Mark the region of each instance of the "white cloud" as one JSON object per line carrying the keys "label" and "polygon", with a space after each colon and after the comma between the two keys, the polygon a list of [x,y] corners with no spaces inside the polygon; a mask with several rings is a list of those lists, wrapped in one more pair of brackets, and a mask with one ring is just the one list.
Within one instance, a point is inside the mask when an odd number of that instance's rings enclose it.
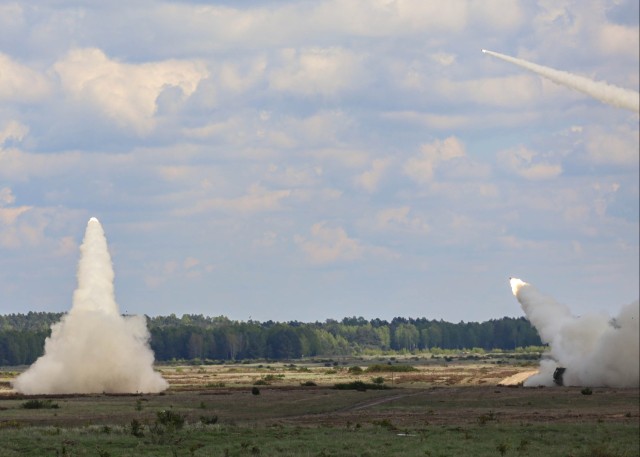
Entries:
{"label": "white cloud", "polygon": [[286,164],[281,166],[274,164],[270,164],[267,169],[265,180],[282,187],[294,188],[318,186],[321,182],[322,168],[308,166],[302,167],[298,167]]}
{"label": "white cloud", "polygon": [[72,236],[64,236],[58,240],[57,246],[54,252],[58,256],[63,257],[71,255],[76,253],[78,249],[78,245]]}
{"label": "white cloud", "polygon": [[510,171],[528,180],[546,180],[558,177],[562,172],[562,168],[561,164],[550,162],[541,157],[541,154],[522,146],[515,149],[499,151],[497,157],[500,164]]}
{"label": "white cloud", "polygon": [[280,67],[272,70],[269,76],[269,83],[272,88],[281,91],[294,93],[308,96],[312,95],[333,96],[354,88],[357,84],[361,84],[365,76],[362,58],[352,51],[341,48],[314,48],[298,50],[290,48],[281,52],[280,58],[281,62]]}
{"label": "white cloud", "polygon": [[176,215],[182,216],[208,212],[214,210],[219,210],[243,213],[249,213],[269,211],[275,211],[283,209],[281,202],[292,195],[291,190],[268,190],[258,184],[254,184],[249,187],[246,194],[238,197],[224,198],[226,197],[206,197],[198,199],[195,203],[190,206],[176,210]]}
{"label": "white cloud", "polygon": [[602,128],[595,126],[590,126],[584,129],[585,137],[585,145],[588,159],[595,164],[605,164],[623,166],[637,166],[639,159],[639,138],[637,129],[622,125],[617,127],[612,131],[608,131]]}
{"label": "white cloud", "polygon": [[404,166],[404,171],[410,178],[419,183],[424,184],[433,180],[436,168],[442,163],[449,160],[465,156],[465,149],[463,143],[455,137],[451,136],[443,140],[436,140],[431,143],[423,144],[420,149],[421,153],[407,160]]}
{"label": "white cloud", "polygon": [[525,19],[525,16],[518,1],[508,0],[474,0],[469,3],[470,9],[469,15],[475,20],[478,19],[489,29],[495,32],[496,29],[511,30],[519,28]]}
{"label": "white cloud", "polygon": [[599,30],[598,39],[594,41],[596,42],[599,50],[604,54],[624,54],[636,57],[640,46],[640,31],[638,27],[630,27],[617,24],[604,23]]}
{"label": "white cloud", "polygon": [[263,80],[265,75],[265,71],[267,67],[267,60],[265,56],[260,55],[252,59],[248,62],[242,62],[238,63],[231,61],[223,63],[220,68],[217,77],[222,90],[235,92],[239,93],[244,92],[253,87]]}
{"label": "white cloud", "polygon": [[16,62],[7,55],[0,52],[0,101],[7,102],[35,102],[41,100],[49,94],[50,86],[46,78],[39,73],[22,64]]}
{"label": "white cloud", "polygon": [[183,97],[187,97],[194,93],[200,81],[208,76],[208,72],[202,63],[198,61],[169,60],[160,62],[137,64],[122,63],[108,58],[102,50],[95,48],[73,49],[52,67],[60,78],[63,88],[79,103],[91,103],[120,127],[126,130],[131,129],[140,135],[148,134],[155,126],[154,118],[157,108],[157,101],[162,92],[170,87],[177,87],[182,91]]}
{"label": "white cloud", "polygon": [[214,266],[192,256],[188,256],[183,259],[174,259],[161,262],[154,262],[145,266],[146,273],[144,279],[145,283],[150,289],[154,289],[158,288],[165,283],[177,280],[198,280],[210,273],[214,270]]}
{"label": "white cloud", "polygon": [[[13,148],[11,149],[0,149],[0,176],[15,181],[22,181],[34,176],[43,176],[55,173],[55,169],[60,169],[62,162],[67,162],[68,166],[77,159],[78,155],[72,158],[59,155],[54,156],[30,154]],[[66,158],[72,160],[63,160]]]}
{"label": "white cloud", "polygon": [[298,235],[294,238],[295,243],[304,252],[311,263],[316,264],[326,264],[343,261],[351,261],[359,259],[364,255],[365,250],[360,241],[349,237],[346,232],[342,227],[329,228],[325,222],[315,223],[311,228],[310,238],[306,238]]}
{"label": "white cloud", "polygon": [[442,52],[438,52],[430,55],[431,59],[437,63],[443,66],[448,66],[452,65],[455,61],[456,59],[456,55],[448,53]]}
{"label": "white cloud", "polygon": [[419,217],[411,215],[412,211],[409,206],[403,206],[401,207],[387,208],[380,211],[376,214],[376,226],[382,230],[397,230],[423,234],[428,233],[430,229],[429,224]]}
{"label": "white cloud", "polygon": [[530,106],[542,98],[542,83],[539,79],[526,74],[518,74],[513,76],[484,78],[461,81],[456,81],[448,79],[441,79],[435,82],[434,91],[441,97],[445,97],[453,101],[473,102],[487,106],[511,107]]}
{"label": "white cloud", "polygon": [[355,177],[354,181],[356,186],[363,189],[367,192],[372,193],[376,191],[380,182],[389,166],[392,161],[388,157],[383,159],[376,159],[372,161],[370,169]]}
{"label": "white cloud", "polygon": [[347,146],[336,145],[332,147],[318,148],[305,151],[308,155],[319,161],[328,161],[337,163],[347,168],[357,168],[365,166],[367,162],[369,154],[367,151]]}
{"label": "white cloud", "polygon": [[7,187],[3,187],[5,188],[0,188],[0,206],[4,206],[8,204],[11,204],[15,202],[15,197],[13,194],[11,189]]}
{"label": "white cloud", "polygon": [[386,112],[381,114],[382,118],[394,121],[423,126],[431,130],[443,130],[447,131],[465,129],[465,130],[480,129],[486,129],[498,125],[505,127],[513,127],[522,125],[536,121],[542,117],[541,113],[528,109],[521,109],[517,113],[509,112],[495,112],[484,114],[480,117],[476,113],[460,114],[445,114],[425,112],[409,111],[394,111]]}
{"label": "white cloud", "polygon": [[19,142],[22,141],[29,131],[28,127],[17,121],[13,120],[8,122],[2,130],[0,130],[0,150],[7,140],[14,140]]}

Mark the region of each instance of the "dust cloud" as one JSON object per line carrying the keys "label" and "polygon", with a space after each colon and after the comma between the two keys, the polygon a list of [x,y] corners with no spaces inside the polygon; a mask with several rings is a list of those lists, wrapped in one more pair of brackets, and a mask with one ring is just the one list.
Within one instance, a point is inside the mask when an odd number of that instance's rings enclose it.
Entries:
{"label": "dust cloud", "polygon": [[543,294],[531,285],[517,278],[511,278],[510,281],[513,292],[530,322],[537,330],[543,342],[549,344],[549,350],[541,362],[539,374],[532,376],[525,381],[524,386],[554,385],[553,374],[557,367],[564,367],[563,384],[577,386],[638,387],[640,381],[639,334],[639,301],[634,302],[622,307],[619,313],[613,318],[605,314],[596,313],[574,316],[568,307]]}
{"label": "dust cloud", "polygon": [[51,335],[45,342],[45,352],[31,367],[13,381],[13,389],[25,394],[103,393],[153,393],[165,390],[169,384],[153,369],[154,355],[148,343],[150,337],[144,316],[121,316],[114,294],[114,272],[103,229],[97,218],[91,218],[88,223],[83,242],[80,248],[81,253],[77,274],[78,286],[74,293],[72,308],[59,322],[53,325]]}

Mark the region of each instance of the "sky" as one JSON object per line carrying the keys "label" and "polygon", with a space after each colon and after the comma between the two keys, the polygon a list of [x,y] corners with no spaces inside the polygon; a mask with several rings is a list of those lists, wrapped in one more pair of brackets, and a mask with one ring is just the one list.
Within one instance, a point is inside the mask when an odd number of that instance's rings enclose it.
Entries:
{"label": "sky", "polygon": [[359,315],[366,318],[421,317],[457,322],[479,321],[523,314],[509,287],[509,276],[519,277],[570,307],[577,315],[591,311],[613,313],[639,296],[639,114],[608,105],[481,52],[487,49],[635,91],[639,85],[638,0],[430,0],[220,1],[114,1],[34,0],[0,3],[0,314],[69,310],[75,285],[80,246],[89,217],[96,216],[104,227],[114,264],[116,299],[123,313],[151,315],[188,314],[223,315],[235,320],[318,321]]}

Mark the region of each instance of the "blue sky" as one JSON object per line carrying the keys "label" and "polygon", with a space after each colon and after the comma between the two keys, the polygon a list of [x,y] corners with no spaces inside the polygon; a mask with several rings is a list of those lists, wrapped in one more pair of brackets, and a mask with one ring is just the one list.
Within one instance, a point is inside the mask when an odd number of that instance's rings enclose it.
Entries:
{"label": "blue sky", "polygon": [[523,315],[509,288],[508,276],[518,276],[571,307],[576,314],[597,310],[611,312],[639,297],[639,253],[638,114],[601,103],[480,52],[484,48],[637,91],[639,83],[638,1],[421,1],[99,2],[35,0],[0,4],[0,313],[69,310],[80,246],[88,218],[98,216],[106,232],[116,272],[116,298],[123,312],[156,315],[191,313],[228,316],[233,319],[322,321],[350,316],[390,319],[395,316],[472,321]]}

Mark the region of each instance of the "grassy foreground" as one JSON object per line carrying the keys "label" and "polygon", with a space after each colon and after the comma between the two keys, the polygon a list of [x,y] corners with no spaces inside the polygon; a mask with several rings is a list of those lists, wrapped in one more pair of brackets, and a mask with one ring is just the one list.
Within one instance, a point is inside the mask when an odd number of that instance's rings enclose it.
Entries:
{"label": "grassy foreground", "polygon": [[611,456],[637,456],[639,443],[637,424],[544,424],[524,425],[508,424],[474,425],[461,427],[444,425],[396,430],[392,424],[383,422],[345,427],[324,426],[312,427],[282,426],[261,427],[193,424],[170,434],[158,435],[146,429],[140,437],[133,436],[129,427],[90,426],[69,428],[33,427],[1,431],[0,440],[5,443],[0,452],[1,456],[132,456],[308,456],[533,456],[563,457],[570,456],[598,457]]}
{"label": "grassy foreground", "polygon": [[[4,389],[0,395],[0,456],[136,456],[384,456],[487,456],[638,457],[640,446],[640,389],[593,388],[587,395],[581,388],[546,388],[498,387],[495,379],[531,368],[507,364],[476,364],[417,365],[417,370],[368,371],[370,367],[312,365],[298,366],[280,364],[245,366],[187,367],[165,367],[161,370],[172,386],[166,393],[155,395],[81,395],[25,396]],[[338,383],[363,385],[383,384],[388,389],[342,390],[332,388]],[[18,373],[6,374],[7,380]]]}

